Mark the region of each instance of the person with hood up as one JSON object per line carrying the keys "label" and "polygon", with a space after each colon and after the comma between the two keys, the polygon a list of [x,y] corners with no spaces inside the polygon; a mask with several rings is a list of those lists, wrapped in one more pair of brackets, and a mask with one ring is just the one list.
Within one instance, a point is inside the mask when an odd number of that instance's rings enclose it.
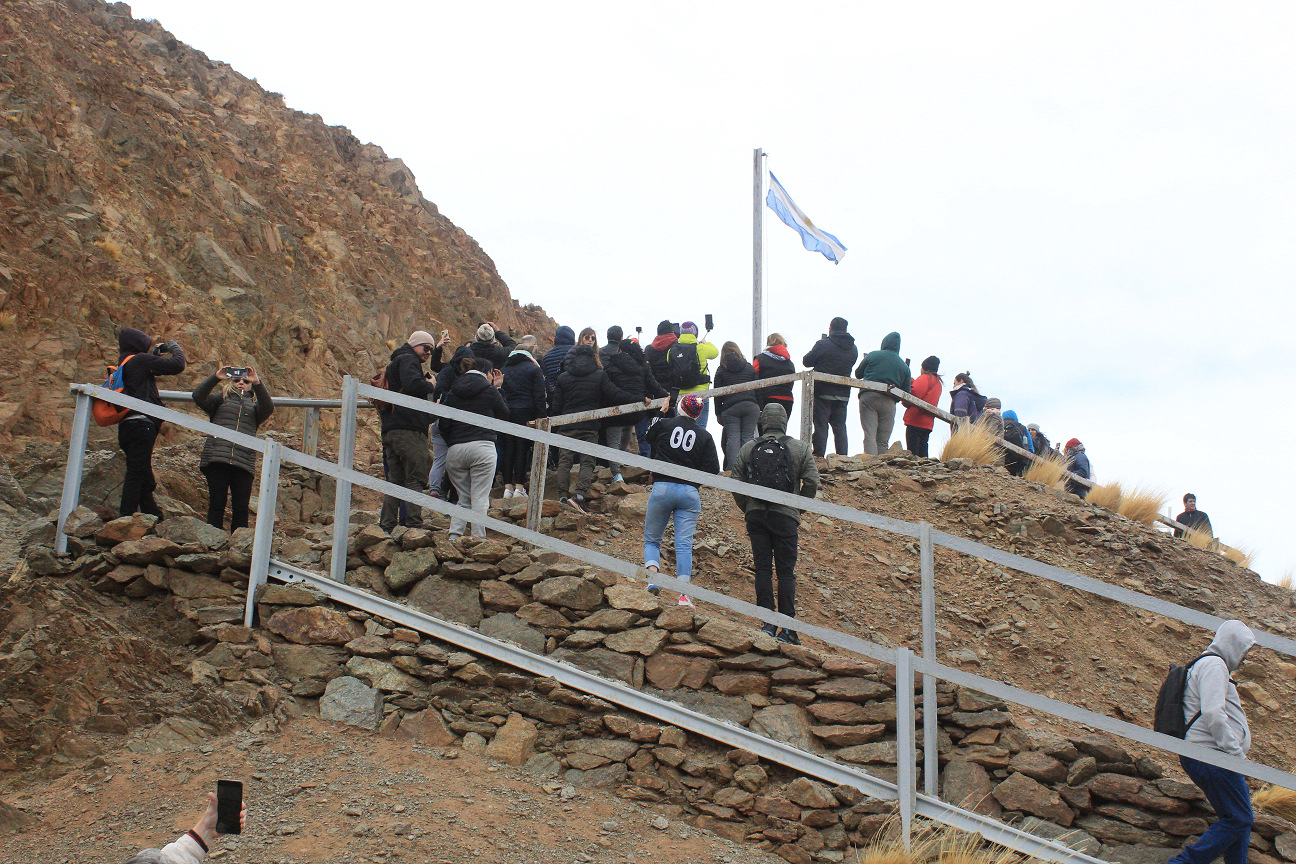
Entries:
{"label": "person with hood up", "polygon": [[663,387],[671,387],[669,361],[668,354],[671,347],[677,343],[678,335],[675,330],[675,326],[670,320],[662,320],[657,327],[657,335],[644,350],[645,356],[654,377]]}
{"label": "person with hood up", "polygon": [[[759,379],[775,378],[793,374],[797,371],[790,357],[785,338],[780,333],[772,333],[767,338],[766,348],[752,360],[752,365]],[[794,381],[783,384],[773,385],[758,392],[762,409],[772,401],[782,405],[790,419],[794,402]]]}
{"label": "person with hood up", "polygon": [[[1067,468],[1069,472],[1085,479],[1091,479],[1091,471],[1090,462],[1085,452],[1084,445],[1075,437],[1066,442],[1064,452],[1067,459]],[[1089,488],[1073,479],[1068,478],[1066,485],[1068,491],[1083,498],[1087,496]]]}
{"label": "person with hood up", "polygon": [[[735,502],[743,511],[754,560],[756,603],[761,606],[795,618],[796,577],[795,570],[798,553],[798,533],[801,510],[734,493]],[[734,461],[730,478],[744,482],[757,482],[762,478],[754,476],[753,467],[762,456],[754,456],[758,448],[781,452],[777,445],[786,448],[787,462],[777,473],[782,477],[781,489],[809,498],[815,498],[820,482],[818,469],[810,447],[794,437],[786,436],[787,416],[780,404],[772,403],[763,408],[758,419],[760,437],[743,446]],[[775,625],[766,623],[762,629],[785,643],[800,644],[798,633],[786,627],[780,631]],[[775,569],[778,575],[777,604],[773,580]]]}
{"label": "person with hood up", "polygon": [[[902,418],[906,429],[906,441],[907,449],[916,456],[927,458],[929,454],[929,440],[934,424],[935,415],[911,404],[906,410]],[[940,360],[934,356],[930,356],[922,362],[920,376],[914,380],[910,391],[912,395],[934,406],[937,405],[943,389],[943,381],[938,372]]]}
{"label": "person with hood up", "polygon": [[[531,353],[536,347],[535,337],[528,335],[522,338],[505,363],[501,392],[509,408],[509,418],[511,422],[522,425],[547,415],[547,395],[543,371]],[[527,496],[526,484],[532,451],[532,442],[528,439],[505,434],[501,439],[502,449],[501,458],[505,500]]]}
{"label": "person with hood up", "polygon": [[[118,442],[126,461],[121,498],[120,515],[127,516],[139,512],[161,517],[162,513],[154,498],[156,483],[151,461],[153,451],[162,421],[132,410],[118,423]],[[160,406],[162,402],[156,382],[156,375],[177,375],[185,369],[187,359],[180,345],[173,340],[166,341],[151,351],[152,340],[149,335],[135,328],[124,328],[118,336],[119,350],[117,365],[121,367],[123,394]]]}
{"label": "person with hood up", "polygon": [[[646,398],[662,398],[669,395],[655,379],[639,345],[630,339],[622,339],[615,347],[615,351],[605,353],[607,346],[600,352],[606,374],[615,387],[631,395],[636,402]],[[603,427],[606,437],[606,446],[618,450],[630,450],[632,435],[639,423],[649,411],[630,413],[608,418],[603,421]],[[613,474],[613,482],[622,482],[621,465],[610,461],[609,468]],[[617,327],[609,329],[609,336],[621,329]]]}
{"label": "person with hood up", "polygon": [[568,354],[575,347],[575,332],[571,327],[564,325],[556,329],[553,347],[546,353],[540,362],[545,379],[548,397],[551,404],[558,377],[562,371],[564,362]]}
{"label": "person with hood up", "polygon": [[[566,361],[566,368],[557,379],[550,416],[578,413],[636,401],[632,395],[615,386],[600,366],[596,346],[582,343],[572,351]],[[577,455],[574,450],[563,449],[558,460],[557,481],[560,503],[585,513],[585,495],[593,481],[595,462],[595,456],[582,453],[579,457],[580,469],[574,495],[568,497],[571,486],[571,471]],[[563,435],[592,444],[597,443],[600,420],[587,420],[567,425],[559,430]],[[644,397],[643,402],[651,401]]]}
{"label": "person with hood up", "polygon": [[508,353],[516,346],[516,341],[506,333],[498,329],[493,322],[482,322],[476,332],[476,341],[470,344],[475,357],[491,362],[494,369],[502,369],[507,360]]}
{"label": "person with hood up", "polygon": [[950,412],[957,418],[966,418],[967,423],[975,423],[979,420],[988,400],[979,393],[968,371],[955,374],[954,381],[954,387],[950,392],[951,403]]}
{"label": "person with hood up", "polygon": [[[860,419],[864,434],[864,451],[870,455],[876,455],[889,449],[891,433],[893,429],[898,397],[889,392],[880,392],[862,389],[859,394]],[[867,353],[855,371],[855,378],[889,385],[904,392],[910,392],[912,380],[908,365],[899,355],[901,340],[900,334],[893,331],[883,338],[880,349]]]}
{"label": "person with hood up", "polygon": [[[425,492],[430,475],[428,428],[433,419],[430,414],[390,403],[379,403],[382,437],[383,459],[390,482],[416,492]],[[429,332],[419,330],[412,333],[406,343],[393,351],[385,373],[389,389],[417,399],[426,399],[434,394],[434,385],[425,375],[422,364],[433,353],[435,341]],[[397,526],[401,505],[405,504],[407,527],[423,527],[421,507],[392,496],[384,495],[379,525],[388,534]]]}
{"label": "person with hood up", "polygon": [[[760,412],[757,391],[750,390],[728,395],[714,397],[717,402],[717,412],[724,431],[722,435],[724,460],[723,469],[728,471],[739,451],[746,443],[756,437],[757,419]],[[722,345],[721,360],[714,381],[716,389],[728,386],[756,381],[755,368],[746,362],[738,345],[731,340]]]}
{"label": "person with hood up", "polygon": [[[1198,510],[1196,506],[1196,496],[1192,493],[1186,493],[1183,497],[1184,511],[1174,520],[1191,529],[1202,531],[1209,536],[1213,536],[1213,529],[1208,515],[1203,511]],[[1184,534],[1183,529],[1174,529],[1174,536],[1178,538]]]}
{"label": "person with hood up", "polygon": [[[1002,439],[1031,453],[1034,452],[1031,437],[1026,427],[1020,423],[1014,409],[1002,412],[1002,422],[1003,426]],[[1004,449],[1004,465],[1012,476],[1022,476],[1032,460],[1028,457],[1011,450]]]}
{"label": "person with hood up", "polygon": [[[1236,686],[1231,679],[1256,641],[1253,632],[1240,620],[1227,620],[1221,624],[1208,648],[1190,665],[1184,692],[1184,720],[1188,725],[1184,742],[1202,745],[1231,756],[1246,759],[1251,743],[1248,723]],[[1218,818],[1198,839],[1169,860],[1168,864],[1208,864],[1221,856],[1225,864],[1246,864],[1253,822],[1250,791],[1244,775],[1181,755],[1179,762],[1187,775],[1202,790]]]}
{"label": "person with hood up", "polygon": [[[685,582],[691,582],[693,537],[702,510],[698,483],[673,477],[665,473],[655,472],[646,512],[644,528],[644,568],[652,572],[660,572],[660,548],[666,525],[673,520],[677,578]],[[719,474],[720,466],[713,437],[696,422],[703,410],[703,399],[695,393],[679,397],[679,415],[673,419],[660,419],[648,429],[648,437],[657,460],[712,474]],[[694,605],[688,596],[680,593],[677,605],[690,607]],[[660,593],[658,586],[650,584],[647,589],[654,594]],[[669,403],[660,410],[662,415],[669,416],[670,408]]]}
{"label": "person with hood up", "polygon": [[[447,473],[457,492],[459,506],[470,509],[484,518],[489,508],[491,491],[497,467],[496,431],[444,417],[438,420],[447,445]],[[504,381],[504,373],[491,367],[489,361],[477,358],[470,369],[457,377],[443,401],[445,406],[503,420],[510,419],[510,411],[500,391]],[[449,538],[455,540],[471,529],[475,537],[486,538],[484,522],[469,522],[461,516],[452,516],[449,528]]]}
{"label": "person with hood up", "polygon": [[[252,488],[257,454],[253,449],[208,435],[200,456],[199,467],[207,480],[209,495],[207,523],[219,529],[224,529],[224,516],[228,499],[231,509],[230,531],[248,526],[250,497]],[[248,366],[242,376],[236,379],[230,375],[231,366],[222,366],[192,391],[191,398],[207,415],[211,422],[228,429],[254,436],[260,426],[274,411],[273,399],[253,367]],[[219,393],[214,393],[218,382],[223,382]]]}
{"label": "person with hood up", "polygon": [[[836,451],[839,455],[848,455],[848,438],[846,418],[851,388],[847,385],[815,381],[813,406],[804,406],[802,410],[811,409],[813,418],[813,454],[820,459],[826,457],[828,434],[831,427]],[[847,331],[848,323],[844,318],[836,317],[831,320],[828,334],[821,338],[803,358],[803,366],[821,373],[849,377],[858,354],[854,339]]]}

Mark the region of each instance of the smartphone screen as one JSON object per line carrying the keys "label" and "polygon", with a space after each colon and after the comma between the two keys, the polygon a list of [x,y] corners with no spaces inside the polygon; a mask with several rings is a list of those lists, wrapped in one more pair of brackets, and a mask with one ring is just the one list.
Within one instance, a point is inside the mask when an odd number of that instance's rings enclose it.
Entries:
{"label": "smartphone screen", "polygon": [[240,781],[226,780],[217,780],[217,820],[215,829],[218,834],[241,834],[240,815],[242,807],[242,792],[243,786]]}
{"label": "smartphone screen", "polygon": [[669,391],[669,397],[668,406],[673,407],[677,406],[679,397],[680,390],[677,388],[671,388]]}
{"label": "smartphone screen", "polygon": [[705,328],[708,332],[714,329],[713,324],[713,314],[708,312],[705,316]]}

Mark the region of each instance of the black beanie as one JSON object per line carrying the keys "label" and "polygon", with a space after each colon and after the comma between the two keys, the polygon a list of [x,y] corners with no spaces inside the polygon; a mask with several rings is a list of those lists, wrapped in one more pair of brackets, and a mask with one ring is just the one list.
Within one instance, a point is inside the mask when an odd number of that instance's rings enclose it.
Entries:
{"label": "black beanie", "polygon": [[921,368],[922,372],[928,372],[933,374],[937,374],[939,370],[940,359],[936,356],[932,355],[922,361]]}
{"label": "black beanie", "polygon": [[672,322],[668,320],[662,320],[657,327],[657,335],[664,335],[669,333],[674,334],[674,326]]}
{"label": "black beanie", "polygon": [[831,320],[829,331],[830,335],[846,334],[849,322],[844,318],[840,317],[836,317]]}
{"label": "black beanie", "polygon": [[622,327],[618,325],[614,325],[607,330],[607,338],[608,344],[613,344],[618,343],[623,339],[624,333]]}

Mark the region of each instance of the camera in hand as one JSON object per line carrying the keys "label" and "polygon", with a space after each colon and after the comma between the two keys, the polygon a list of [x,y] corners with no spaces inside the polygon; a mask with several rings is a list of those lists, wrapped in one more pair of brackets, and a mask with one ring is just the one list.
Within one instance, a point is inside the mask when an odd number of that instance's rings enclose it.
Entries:
{"label": "camera in hand", "polygon": [[232,380],[238,381],[246,378],[248,371],[248,367],[231,367],[227,369],[228,377]]}

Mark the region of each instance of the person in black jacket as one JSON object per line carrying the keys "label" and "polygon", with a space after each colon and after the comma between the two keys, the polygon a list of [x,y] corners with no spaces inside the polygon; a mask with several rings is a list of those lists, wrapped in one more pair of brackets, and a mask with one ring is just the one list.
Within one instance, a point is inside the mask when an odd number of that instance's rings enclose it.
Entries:
{"label": "person in black jacket", "polygon": [[[118,442],[125,456],[126,465],[122,491],[120,515],[125,516],[140,512],[160,517],[162,513],[152,495],[157,486],[150,460],[161,425],[160,420],[132,410],[121,420],[118,429]],[[118,364],[122,369],[123,394],[160,406],[162,402],[155,379],[159,375],[177,375],[186,367],[186,356],[178,343],[170,339],[151,351],[152,337],[136,328],[124,328],[118,336],[119,347]]]}
{"label": "person in black jacket", "polygon": [[[230,531],[248,526],[250,496],[253,484],[256,452],[250,448],[208,435],[200,457],[199,468],[207,480],[209,492],[207,523],[223,530],[227,497],[231,508]],[[232,379],[229,366],[222,366],[192,391],[191,398],[207,414],[210,421],[224,428],[254,436],[258,428],[274,411],[273,399],[253,368],[249,365],[241,378]],[[218,381],[222,382],[220,393],[214,393]]]}
{"label": "person in black jacket", "polygon": [[[583,412],[636,401],[632,395],[615,386],[599,365],[597,349],[594,345],[580,344],[570,353],[565,361],[566,369],[557,379],[551,416]],[[585,512],[585,494],[593,480],[595,456],[580,454],[580,470],[574,495],[568,495],[571,483],[571,471],[576,455],[575,451],[563,449],[559,457],[556,479],[560,502],[580,512]],[[597,443],[599,420],[588,420],[567,425],[559,431],[566,436],[590,443]]]}
{"label": "person in black jacket", "polygon": [[564,325],[557,328],[554,339],[554,346],[539,360],[545,377],[548,399],[551,407],[557,380],[563,369],[563,364],[568,354],[575,347],[575,332],[571,327]]}
{"label": "person in black jacket", "polygon": [[[484,517],[489,509],[491,491],[497,466],[496,433],[491,430],[447,418],[440,418],[439,423],[448,446],[447,472],[459,496],[458,506],[470,509]],[[471,369],[457,377],[443,401],[445,406],[504,420],[509,420],[509,409],[500,391],[504,381],[504,372],[492,368],[488,360],[476,359]],[[470,523],[462,517],[455,516],[451,519],[449,534],[451,540],[457,539],[471,527],[472,533],[481,538],[485,538],[485,525],[481,522]]]}
{"label": "person in black jacket", "polygon": [[[716,398],[718,415],[723,428],[724,471],[730,470],[733,460],[746,442],[756,438],[757,421],[761,408],[756,391],[750,390]],[[727,386],[757,381],[757,373],[751,364],[747,363],[738,345],[729,340],[722,345],[719,368],[713,380],[713,386],[717,389]]]}
{"label": "person in black jacket", "polygon": [[670,379],[669,359],[668,354],[670,347],[678,341],[678,334],[674,324],[668,320],[662,320],[657,327],[657,335],[644,350],[645,356],[654,377],[663,386],[667,386]]}
{"label": "person in black jacket", "polygon": [[[851,388],[847,385],[815,381],[814,389],[813,422],[813,454],[820,458],[826,457],[828,433],[832,429],[836,452],[841,455],[848,454],[848,444],[846,418]],[[821,338],[803,358],[803,365],[822,373],[849,377],[858,354],[853,337],[847,332],[848,322],[844,318],[836,317],[831,320],[828,334]]]}
{"label": "person in black jacket", "polygon": [[[427,413],[392,404],[381,404],[380,413],[384,464],[391,482],[417,492],[426,491],[430,468],[428,428],[433,416]],[[386,375],[389,389],[417,399],[425,399],[434,394],[434,386],[426,377],[422,365],[432,354],[436,340],[427,331],[414,331],[406,342],[391,353]],[[396,527],[402,500],[391,496],[384,496],[379,522],[380,528],[389,533]],[[421,507],[405,501],[407,527],[423,528]]]}
{"label": "person in black jacket", "polygon": [[[535,336],[523,336],[510,355],[503,370],[502,394],[509,408],[509,419],[514,423],[524,425],[533,420],[547,415],[547,396],[543,371],[531,353],[536,348]],[[532,442],[528,439],[505,434],[502,438],[502,469],[504,488],[503,499],[527,496],[526,482],[532,451]]]}
{"label": "person in black jacket", "polygon": [[[677,578],[685,582],[691,582],[693,537],[701,511],[700,493],[697,482],[675,478],[666,473],[654,472],[654,480],[645,516],[644,535],[644,568],[653,572],[660,571],[660,546],[667,522],[673,519]],[[698,394],[689,394],[680,399],[679,417],[659,420],[649,428],[648,435],[656,459],[711,474],[719,474],[720,466],[713,437],[695,421],[703,411],[703,400]],[[692,608],[693,604],[685,594],[679,594],[678,605]],[[669,416],[670,405],[664,405],[661,414]],[[660,590],[650,583],[648,590],[655,594]]]}
{"label": "person in black jacket", "polygon": [[502,369],[507,359],[508,354],[516,345],[516,341],[506,333],[498,329],[493,322],[485,322],[480,324],[476,332],[476,340],[469,346],[476,358],[488,360],[494,369]]}
{"label": "person in black jacket", "polygon": [[[795,373],[796,369],[790,357],[785,338],[780,333],[772,333],[767,337],[765,350],[753,358],[752,364],[759,379],[781,377]],[[783,407],[790,418],[794,404],[793,381],[783,384],[773,385],[760,391],[759,397],[762,409],[770,403],[775,402]]]}
{"label": "person in black jacket", "polygon": [[[601,350],[606,374],[615,386],[634,397],[631,401],[639,401],[645,397],[662,398],[668,395],[654,377],[638,344],[629,339],[623,339],[611,354]],[[641,411],[608,418],[604,421],[607,446],[619,450],[629,450],[632,439],[631,433],[637,425],[649,412]],[[610,463],[614,483],[622,481],[621,465]]]}

